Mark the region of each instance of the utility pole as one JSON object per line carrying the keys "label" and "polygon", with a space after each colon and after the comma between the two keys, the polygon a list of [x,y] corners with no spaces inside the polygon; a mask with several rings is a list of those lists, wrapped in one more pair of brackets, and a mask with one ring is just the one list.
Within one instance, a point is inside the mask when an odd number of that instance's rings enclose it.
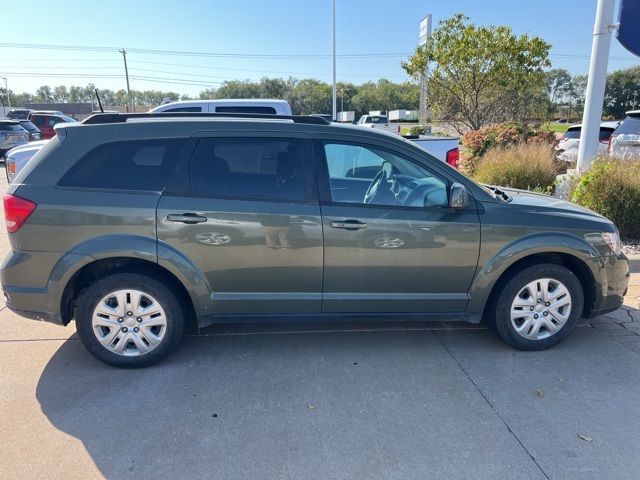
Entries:
{"label": "utility pole", "polygon": [[8,108],[11,108],[10,95],[8,87],[8,81],[7,77],[0,77],[4,81],[6,94],[7,98]]}
{"label": "utility pole", "polygon": [[123,55],[125,72],[126,77],[127,91],[128,100],[127,111],[128,113],[132,108],[132,101],[130,87],[127,62],[126,53],[125,49],[120,49],[119,52]]}
{"label": "utility pole", "polygon": [[336,0],[333,0],[333,78],[332,101],[332,117],[335,122],[337,119],[337,97],[336,74]]}
{"label": "utility pole", "polygon": [[613,25],[613,19],[615,4],[615,0],[598,0],[594,29],[589,73],[585,101],[578,155],[577,168],[579,174],[583,173],[590,168],[597,153],[600,123],[602,115],[607,72],[608,61],[612,32],[617,27]]}

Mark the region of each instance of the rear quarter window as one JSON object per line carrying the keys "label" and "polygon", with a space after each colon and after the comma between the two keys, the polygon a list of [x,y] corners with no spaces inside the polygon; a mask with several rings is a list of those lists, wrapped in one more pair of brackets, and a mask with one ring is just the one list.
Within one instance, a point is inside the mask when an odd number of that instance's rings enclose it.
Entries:
{"label": "rear quarter window", "polygon": [[90,151],[71,167],[58,183],[59,186],[81,188],[144,191],[158,192],[163,190],[171,173],[174,169],[181,149],[184,143],[185,139],[161,139],[112,142],[103,144]]}
{"label": "rear quarter window", "polygon": [[275,108],[267,106],[242,106],[215,106],[215,112],[220,113],[236,113],[259,114],[277,114]]}

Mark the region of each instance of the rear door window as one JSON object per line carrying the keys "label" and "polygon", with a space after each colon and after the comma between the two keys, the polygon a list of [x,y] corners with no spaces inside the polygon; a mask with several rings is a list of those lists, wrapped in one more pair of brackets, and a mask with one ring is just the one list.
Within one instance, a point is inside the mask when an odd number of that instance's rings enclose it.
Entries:
{"label": "rear door window", "polygon": [[98,189],[130,190],[137,191],[154,191],[158,192],[163,190],[171,173],[174,169],[181,148],[184,143],[184,139],[161,139],[112,142],[100,145],[81,158],[63,177],[59,182],[59,186]]}
{"label": "rear door window", "polygon": [[234,197],[301,201],[305,200],[305,173],[303,169],[303,159],[305,148],[305,141],[297,139],[265,138],[206,138],[199,141],[190,161],[190,177],[191,193],[198,196],[215,197]]}

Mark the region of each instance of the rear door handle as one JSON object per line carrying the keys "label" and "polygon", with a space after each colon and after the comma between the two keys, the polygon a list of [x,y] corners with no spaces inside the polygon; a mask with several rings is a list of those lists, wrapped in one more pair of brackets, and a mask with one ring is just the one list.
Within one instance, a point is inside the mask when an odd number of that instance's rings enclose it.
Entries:
{"label": "rear door handle", "polygon": [[367,224],[354,219],[345,220],[333,221],[330,222],[330,226],[333,228],[343,229],[350,230],[357,230],[366,228]]}
{"label": "rear door handle", "polygon": [[202,223],[207,221],[207,217],[199,215],[195,213],[185,213],[181,214],[168,214],[166,217],[167,221],[181,223],[189,224],[193,224]]}

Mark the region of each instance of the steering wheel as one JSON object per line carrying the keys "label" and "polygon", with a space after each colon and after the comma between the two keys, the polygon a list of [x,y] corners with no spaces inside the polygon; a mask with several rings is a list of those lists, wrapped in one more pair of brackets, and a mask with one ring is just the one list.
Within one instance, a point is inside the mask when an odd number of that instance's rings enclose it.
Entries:
{"label": "steering wheel", "polygon": [[383,167],[376,175],[369,186],[365,194],[364,198],[363,203],[367,204],[371,203],[371,202],[378,192],[380,186],[387,178],[387,174]]}

